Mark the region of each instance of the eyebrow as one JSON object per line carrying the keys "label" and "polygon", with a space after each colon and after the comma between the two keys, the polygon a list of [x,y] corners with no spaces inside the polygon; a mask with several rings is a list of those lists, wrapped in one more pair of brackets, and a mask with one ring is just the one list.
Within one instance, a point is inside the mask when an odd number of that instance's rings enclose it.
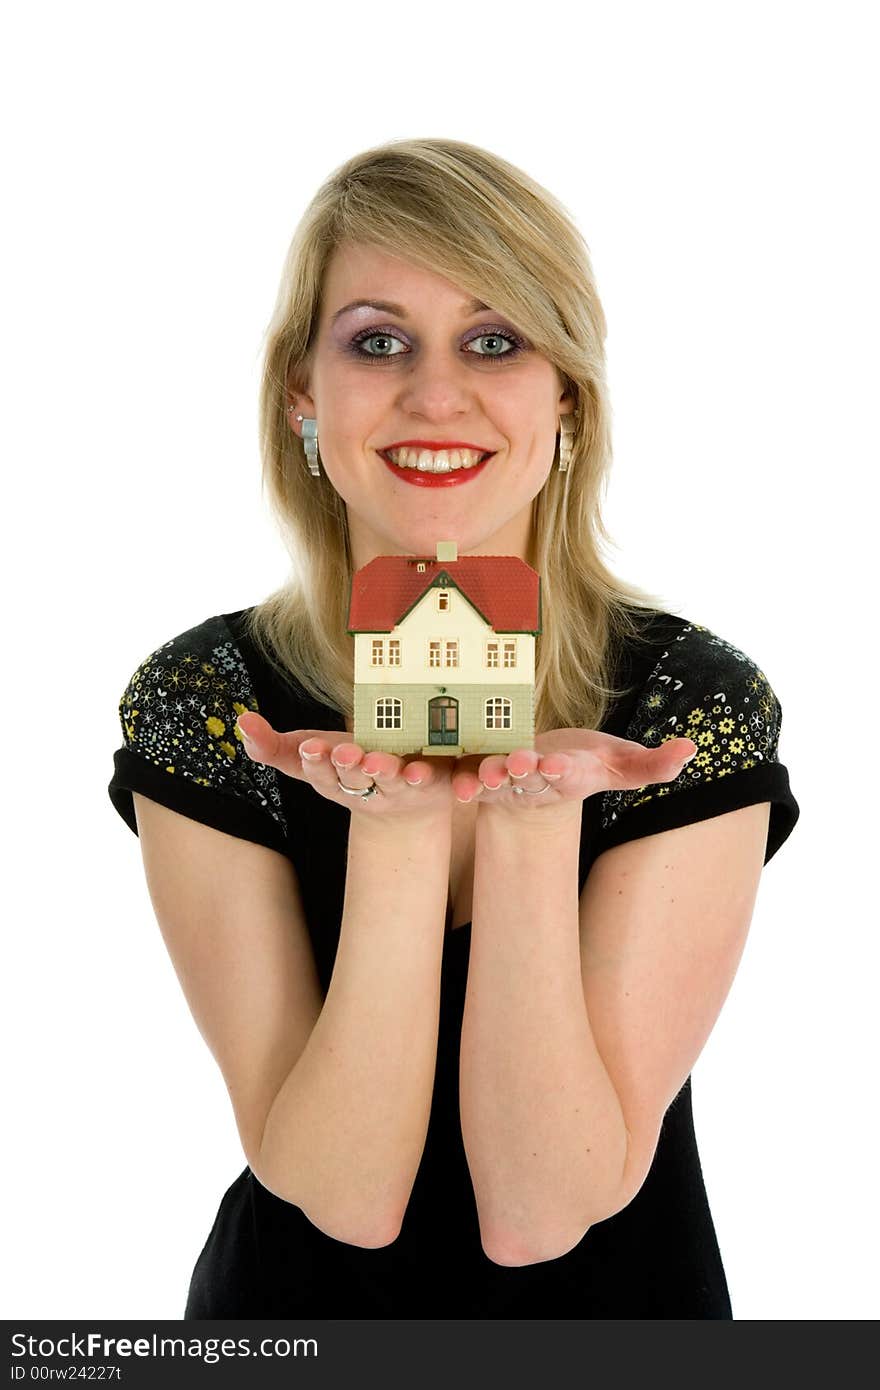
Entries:
{"label": "eyebrow", "polygon": [[[367,307],[391,313],[398,317],[406,318],[407,314],[403,306],[389,301],[374,299],[357,299],[344,306],[333,314],[331,322],[335,322],[340,316],[350,310],[361,307]],[[476,299],[470,301],[465,312],[469,315],[488,310],[489,306]]]}

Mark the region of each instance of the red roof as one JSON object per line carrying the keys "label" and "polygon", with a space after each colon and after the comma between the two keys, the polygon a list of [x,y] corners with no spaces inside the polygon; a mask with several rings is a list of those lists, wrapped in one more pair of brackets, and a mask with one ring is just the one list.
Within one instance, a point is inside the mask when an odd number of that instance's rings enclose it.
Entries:
{"label": "red roof", "polygon": [[349,633],[388,632],[401,623],[429,587],[457,587],[495,631],[539,634],[541,630],[540,575],[523,560],[514,556],[465,556],[454,561],[417,556],[379,556],[355,572],[352,578],[348,625]]}

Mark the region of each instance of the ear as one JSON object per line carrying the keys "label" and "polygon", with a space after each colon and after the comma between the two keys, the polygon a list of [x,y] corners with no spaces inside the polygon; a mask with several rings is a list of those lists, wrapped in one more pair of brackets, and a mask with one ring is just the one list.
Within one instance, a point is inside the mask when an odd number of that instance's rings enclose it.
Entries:
{"label": "ear", "polygon": [[303,391],[296,388],[289,380],[285,400],[286,407],[294,403],[295,407],[293,411],[287,410],[287,418],[290,425],[301,436],[301,422],[296,421],[296,415],[300,414],[307,418],[315,418],[316,410],[312,397]]}
{"label": "ear", "polygon": [[576,388],[569,378],[557,367],[557,380],[564,389],[558,400],[557,406],[559,414],[565,414],[573,412],[576,408],[577,402]]}

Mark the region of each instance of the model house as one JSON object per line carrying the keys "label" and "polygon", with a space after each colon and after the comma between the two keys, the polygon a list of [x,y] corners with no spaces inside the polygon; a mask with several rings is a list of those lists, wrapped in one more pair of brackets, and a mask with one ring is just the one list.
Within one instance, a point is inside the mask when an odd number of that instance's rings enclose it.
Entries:
{"label": "model house", "polygon": [[435,557],[379,556],[353,574],[347,630],[354,636],[354,741],[367,750],[382,750],[400,755],[485,754],[534,747],[535,638],[541,631],[540,577],[526,562],[514,556],[471,556],[458,559],[456,541],[437,542]]}

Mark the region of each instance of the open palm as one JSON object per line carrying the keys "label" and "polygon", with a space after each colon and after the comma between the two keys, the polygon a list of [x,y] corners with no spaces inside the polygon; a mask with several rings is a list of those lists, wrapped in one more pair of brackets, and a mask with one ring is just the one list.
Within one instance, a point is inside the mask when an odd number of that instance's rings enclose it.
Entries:
{"label": "open palm", "polygon": [[[674,779],[697,750],[692,740],[676,737],[655,748],[605,733],[575,728],[563,728],[535,735],[533,749],[517,749],[507,754],[467,755],[456,760],[452,773],[453,791],[462,802],[481,796],[481,804],[526,804],[531,809],[568,802],[579,802],[596,793],[611,790],[628,790]],[[551,785],[540,798],[516,794],[515,787],[522,787],[524,792],[539,792]]]}

